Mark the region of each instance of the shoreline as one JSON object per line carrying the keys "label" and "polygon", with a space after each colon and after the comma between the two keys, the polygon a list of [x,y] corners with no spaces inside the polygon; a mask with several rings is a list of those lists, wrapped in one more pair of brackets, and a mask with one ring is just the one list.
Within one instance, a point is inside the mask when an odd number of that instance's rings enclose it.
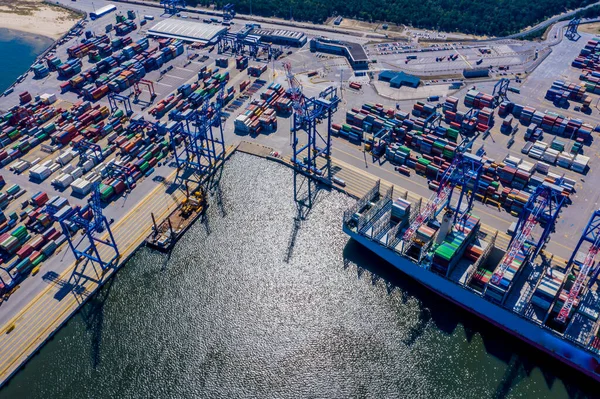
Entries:
{"label": "shoreline", "polygon": [[56,5],[37,0],[38,1],[23,1],[18,3],[32,7],[25,13],[19,13],[18,10],[8,10],[4,8],[0,8],[0,28],[6,29],[39,36],[43,36],[54,41],[59,39],[72,28],[72,26],[81,18],[74,18],[75,12],[66,8]]}
{"label": "shoreline", "polygon": [[42,53],[56,42],[58,40],[48,36],[37,33],[16,29],[4,27],[0,26],[0,41],[3,41],[3,39],[12,40],[21,40],[26,41],[34,46],[35,50],[38,55]]}

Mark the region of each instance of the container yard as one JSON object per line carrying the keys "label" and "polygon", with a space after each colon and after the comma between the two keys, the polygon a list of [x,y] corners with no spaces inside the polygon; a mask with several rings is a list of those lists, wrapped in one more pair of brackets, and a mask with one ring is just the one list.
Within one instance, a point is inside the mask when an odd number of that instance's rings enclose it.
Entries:
{"label": "container yard", "polygon": [[[285,164],[294,170],[294,195],[300,219],[310,212],[313,193],[300,193],[300,179],[314,180],[359,200],[344,216],[343,232],[419,282],[489,322],[598,381],[600,360],[594,259],[598,244],[593,239],[600,187],[594,187],[600,125],[596,84],[600,82],[596,53],[600,40],[587,33],[577,43],[564,38],[535,42],[506,40],[465,45],[392,45],[382,36],[374,44],[342,30],[327,35],[362,47],[374,60],[366,73],[354,72],[346,57],[310,51],[307,44],[279,43],[272,37],[264,40],[255,32],[284,32],[273,20],[255,26],[240,18],[224,25],[185,11],[173,16],[152,5],[116,3],[113,8],[79,0],[75,6],[91,14],[95,7],[102,10],[32,66],[26,78],[0,99],[0,290],[2,294],[0,318],[0,379],[4,384],[143,244],[167,253],[211,204],[219,169],[234,152],[245,152]],[[386,88],[376,83],[379,71],[390,71],[417,75],[415,87]],[[56,299],[57,285],[47,283],[50,276],[73,282],[73,295]],[[486,78],[464,79],[463,71],[486,66]],[[323,37],[323,31],[302,29],[301,37]]]}

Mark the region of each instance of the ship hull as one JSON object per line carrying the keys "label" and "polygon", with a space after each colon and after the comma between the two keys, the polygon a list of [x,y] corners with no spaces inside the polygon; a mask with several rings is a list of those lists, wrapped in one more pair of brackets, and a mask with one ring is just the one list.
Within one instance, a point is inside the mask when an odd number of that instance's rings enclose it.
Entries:
{"label": "ship hull", "polygon": [[344,226],[344,232],[356,241],[423,285],[438,294],[457,305],[557,359],[575,369],[600,382],[600,358],[580,347],[564,339],[529,320],[497,305],[492,303],[458,284],[421,267],[394,251],[351,230]]}

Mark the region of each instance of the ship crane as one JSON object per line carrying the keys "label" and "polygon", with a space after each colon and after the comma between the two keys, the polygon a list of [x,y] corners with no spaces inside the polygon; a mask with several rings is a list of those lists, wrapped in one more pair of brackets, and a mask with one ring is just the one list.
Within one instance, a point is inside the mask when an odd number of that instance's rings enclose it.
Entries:
{"label": "ship crane", "polygon": [[584,242],[588,242],[592,244],[588,251],[574,283],[570,290],[567,298],[556,318],[557,321],[565,324],[574,305],[574,304],[580,293],[585,287],[585,281],[591,274],[594,268],[596,257],[600,249],[600,210],[596,210],[585,229],[583,234],[574,250],[568,263],[567,270],[570,269],[581,246]]}
{"label": "ship crane", "polygon": [[497,268],[490,281],[491,284],[498,285],[501,281],[505,273],[520,251],[523,250],[526,243],[532,243],[531,238],[532,232],[535,227],[540,221],[544,221],[546,225],[537,243],[533,243],[536,247],[531,253],[531,259],[535,259],[552,230],[561,208],[565,201],[561,187],[557,185],[545,182],[537,188],[523,208],[508,249],[500,264]]}
{"label": "ship crane", "polygon": [[[201,182],[204,177],[212,173],[225,156],[225,144],[223,130],[223,125],[221,121],[224,98],[224,84],[222,84],[215,103],[211,104],[208,97],[204,98],[201,108],[184,117],[180,112],[169,116],[177,123],[168,130],[173,144],[173,151],[178,173],[178,178],[185,180],[193,181],[198,178],[197,184]],[[179,137],[183,137],[182,148],[178,150],[176,144]]]}
{"label": "ship crane", "polygon": [[[102,208],[100,190],[100,183],[96,182],[93,186],[91,197],[89,203],[91,214],[86,217],[79,207],[65,209],[57,209],[53,204],[46,204],[46,211],[54,220],[58,221],[68,242],[70,248],[78,263],[84,259],[100,266],[103,271],[116,266],[120,257],[120,253],[116,242],[110,227],[110,223],[103,213]],[[80,241],[76,243],[70,225],[74,225],[83,230],[83,236]],[[98,237],[99,233],[106,232],[108,237]],[[87,240],[87,245],[81,243]]]}
{"label": "ship crane", "polygon": [[515,258],[524,247],[525,243],[530,240],[533,229],[538,223],[538,218],[545,207],[546,201],[540,202],[542,203],[537,204],[532,213],[530,214],[522,228],[515,234],[515,238],[512,242],[508,250],[501,263],[492,277],[491,282],[496,285],[500,283],[504,274]]}
{"label": "ship crane", "polygon": [[[410,225],[405,232],[403,236],[404,246],[407,250],[410,247],[413,241],[417,230],[431,219],[443,205],[454,188],[455,187],[447,182],[442,182],[438,191],[429,198],[427,204]],[[454,162],[450,168],[455,168]]]}
{"label": "ship crane", "polygon": [[294,75],[292,71],[292,67],[290,61],[284,61],[283,65],[289,86],[289,90],[288,91],[293,104],[294,113],[299,116],[303,116],[304,112],[305,103],[301,85]]}
{"label": "ship crane", "polygon": [[[436,193],[432,195],[426,205],[416,217],[405,231],[403,235],[403,250],[405,254],[414,242],[416,233],[419,228],[437,214],[446,205],[454,214],[454,224],[460,218],[464,217],[471,210],[473,205],[474,195],[477,191],[482,171],[483,161],[481,157],[464,152],[469,146],[469,139],[461,145],[451,165],[445,172],[440,180],[439,187]],[[451,203],[454,190],[457,185],[461,187],[459,198],[455,207]],[[462,207],[464,199],[467,201],[465,209]]]}
{"label": "ship crane", "polygon": [[[289,85],[288,91],[293,104],[292,122],[290,132],[291,144],[293,148],[292,162],[294,166],[294,201],[299,205],[299,209],[311,209],[314,198],[310,180],[312,178],[330,184],[332,180],[331,161],[331,132],[332,116],[337,110],[340,99],[337,94],[337,88],[331,86],[320,93],[318,97],[305,97],[302,91],[302,87],[293,74],[291,64],[287,61],[283,63]],[[299,174],[309,179],[307,187],[308,191],[306,198],[301,198],[300,192],[303,186],[299,183]],[[317,164],[319,159],[324,160],[324,165]],[[319,129],[318,125],[325,125]]]}

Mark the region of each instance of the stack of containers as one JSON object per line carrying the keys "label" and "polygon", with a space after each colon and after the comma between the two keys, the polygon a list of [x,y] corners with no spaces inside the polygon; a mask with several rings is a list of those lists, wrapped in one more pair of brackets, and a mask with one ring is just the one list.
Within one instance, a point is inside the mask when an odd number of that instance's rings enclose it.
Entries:
{"label": "stack of containers", "polygon": [[546,98],[552,101],[557,101],[561,102],[568,99],[580,102],[584,100],[586,88],[583,84],[578,84],[557,80],[553,82],[551,87],[546,94]]}
{"label": "stack of containers", "polygon": [[49,70],[46,66],[41,63],[36,63],[38,64],[35,64],[31,67],[34,73],[34,77],[38,79],[41,79],[49,75]]}
{"label": "stack of containers", "polygon": [[478,245],[474,244],[468,244],[465,250],[464,257],[469,260],[473,262],[476,262],[482,255],[484,251],[482,247]]}
{"label": "stack of containers", "polygon": [[478,268],[473,275],[469,284],[471,287],[480,292],[484,291],[492,276],[492,271],[488,270],[484,266]]}
{"label": "stack of containers", "polygon": [[[501,116],[505,116],[512,112],[514,107],[514,103],[506,101],[505,101],[501,103],[499,107],[499,115]],[[518,117],[518,115],[515,115],[515,117]]]}
{"label": "stack of containers", "polygon": [[128,20],[124,21],[124,22],[116,24],[114,27],[117,35],[125,35],[137,29],[137,25],[132,21]]}
{"label": "stack of containers", "polygon": [[559,151],[555,150],[551,148],[546,148],[546,149],[542,157],[542,160],[547,163],[553,165],[555,164],[557,159],[559,155]]}
{"label": "stack of containers", "polygon": [[573,67],[584,69],[585,68],[590,69],[595,71],[599,69],[599,62],[597,54],[600,50],[600,39],[597,37],[588,41],[584,47],[580,52],[580,54],[576,57],[572,63]]}
{"label": "stack of containers", "polygon": [[571,167],[571,170],[581,173],[583,173],[587,170],[589,161],[589,157],[579,154],[574,157]]}
{"label": "stack of containers", "polygon": [[476,90],[469,90],[466,95],[464,99],[464,103],[466,107],[473,108],[480,108],[478,109],[487,108],[492,108],[493,104],[493,96],[485,93],[480,92]]}
{"label": "stack of containers", "polygon": [[259,66],[249,66],[247,72],[249,76],[256,77],[260,77],[267,69],[267,64],[263,64]]}
{"label": "stack of containers", "polygon": [[[257,134],[265,129],[272,130],[277,128],[277,121],[274,107],[277,102],[285,93],[283,86],[277,83],[271,83],[265,92],[261,93],[261,100],[253,100],[240,115],[234,121],[235,130],[240,132]],[[339,134],[343,133],[339,130]]]}
{"label": "stack of containers", "polygon": [[55,72],[62,63],[62,61],[55,55],[50,55],[46,57],[46,61],[48,69]]}
{"label": "stack of containers", "polygon": [[531,148],[528,154],[529,156],[535,159],[542,159],[543,156],[548,147],[547,144],[541,141],[536,141],[532,147]]}
{"label": "stack of containers", "polygon": [[451,96],[447,97],[445,102],[443,105],[444,111],[448,110],[449,111],[453,112],[457,112],[457,108],[459,100],[458,98]]}
{"label": "stack of containers", "polygon": [[398,198],[393,201],[392,208],[392,219],[397,220],[404,220],[409,216],[411,203],[408,201],[401,198]]}
{"label": "stack of containers", "polygon": [[61,65],[58,69],[58,73],[60,77],[65,78],[69,78],[76,74],[81,72],[82,64],[81,59],[72,59]]}
{"label": "stack of containers", "polygon": [[244,56],[239,56],[237,57],[236,58],[236,69],[241,70],[239,71],[246,69],[248,66],[248,57]]}
{"label": "stack of containers", "polygon": [[446,235],[443,242],[435,249],[432,264],[432,270],[442,275],[446,275],[451,272],[453,267],[463,254],[467,243],[469,242],[473,232],[479,223],[479,218],[469,215],[467,218],[461,221],[453,227],[452,231]]}
{"label": "stack of containers", "polygon": [[[513,281],[515,281],[519,273],[523,269],[522,267],[526,260],[526,251],[520,250],[504,272],[499,282],[495,285],[490,279],[485,295],[486,298],[497,303],[502,303],[507,294],[511,289]],[[501,263],[496,268],[497,271],[501,266]]]}

